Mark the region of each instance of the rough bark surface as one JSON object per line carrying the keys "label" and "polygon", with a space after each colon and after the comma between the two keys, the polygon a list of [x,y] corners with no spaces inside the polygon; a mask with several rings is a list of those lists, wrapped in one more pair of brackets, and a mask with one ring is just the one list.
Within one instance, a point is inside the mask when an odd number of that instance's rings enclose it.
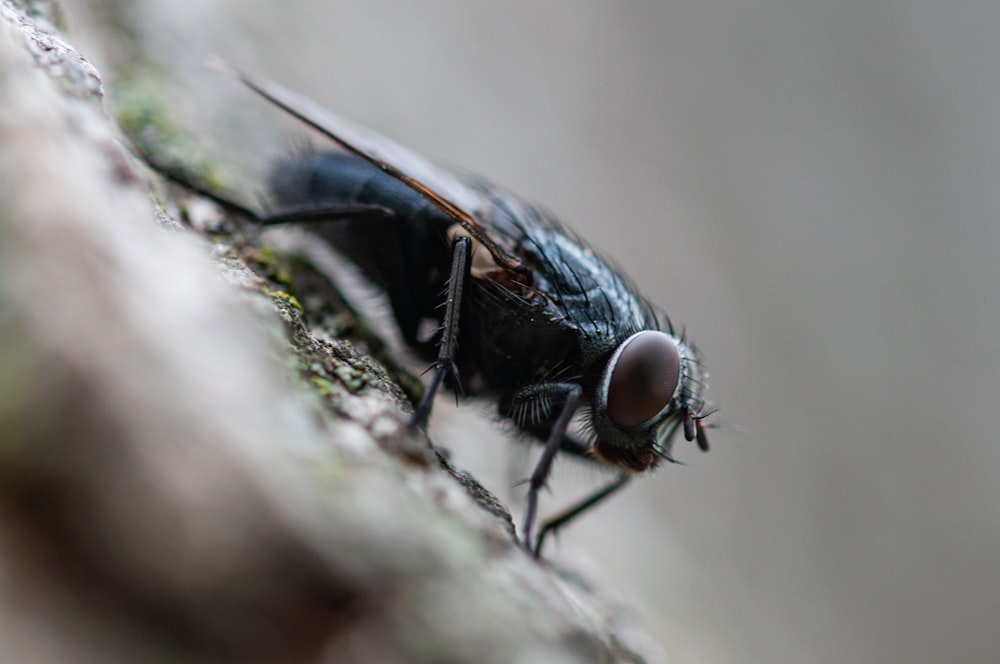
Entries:
{"label": "rough bark surface", "polygon": [[193,231],[185,210],[128,151],[128,142],[102,108],[101,76],[49,24],[51,4],[0,3],[0,644],[4,661],[475,662],[607,662],[658,659],[624,635],[614,610],[517,546],[509,512],[471,478],[448,467],[425,438],[406,429],[411,402],[397,384],[405,372],[382,366],[379,344],[352,327],[307,262],[262,245],[254,230],[225,219]]}

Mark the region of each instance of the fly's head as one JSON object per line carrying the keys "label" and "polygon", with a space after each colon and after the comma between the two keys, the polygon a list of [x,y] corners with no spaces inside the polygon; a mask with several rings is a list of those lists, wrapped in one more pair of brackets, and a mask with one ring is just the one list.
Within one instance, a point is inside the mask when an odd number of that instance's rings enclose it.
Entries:
{"label": "fly's head", "polygon": [[598,439],[593,445],[593,453],[603,461],[629,471],[639,472],[654,468],[661,459],[673,461],[670,453],[675,434],[680,430],[688,441],[696,441],[701,451],[708,451],[709,443],[702,420],[705,403],[702,397],[707,378],[694,347],[685,341],[665,332],[654,330],[644,330],[631,335],[618,345],[604,369],[593,404],[593,426]]}

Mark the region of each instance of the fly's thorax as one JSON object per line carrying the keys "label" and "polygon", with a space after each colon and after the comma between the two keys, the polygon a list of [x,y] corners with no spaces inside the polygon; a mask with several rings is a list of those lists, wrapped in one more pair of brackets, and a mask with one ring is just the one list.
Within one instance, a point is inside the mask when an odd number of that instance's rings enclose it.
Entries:
{"label": "fly's thorax", "polygon": [[638,472],[654,467],[660,458],[669,458],[670,440],[682,425],[686,435],[700,416],[702,405],[703,374],[694,348],[686,342],[668,333],[656,330],[644,330],[631,335],[619,344],[605,365],[593,402],[593,424],[597,439],[594,445],[594,453],[603,460],[628,470]]}

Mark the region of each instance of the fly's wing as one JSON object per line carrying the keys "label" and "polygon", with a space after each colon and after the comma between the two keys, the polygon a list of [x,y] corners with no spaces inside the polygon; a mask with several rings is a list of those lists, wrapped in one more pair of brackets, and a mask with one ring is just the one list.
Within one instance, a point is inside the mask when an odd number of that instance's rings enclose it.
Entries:
{"label": "fly's wing", "polygon": [[458,178],[394,142],[369,130],[360,127],[324,109],[312,101],[275,83],[256,78],[229,67],[224,67],[255,92],[329,138],[349,152],[365,160],[406,185],[429,201],[457,223],[471,236],[491,253],[497,265],[511,271],[519,271],[520,261],[502,248],[494,241],[473,216],[487,204],[478,191],[466,185]]}

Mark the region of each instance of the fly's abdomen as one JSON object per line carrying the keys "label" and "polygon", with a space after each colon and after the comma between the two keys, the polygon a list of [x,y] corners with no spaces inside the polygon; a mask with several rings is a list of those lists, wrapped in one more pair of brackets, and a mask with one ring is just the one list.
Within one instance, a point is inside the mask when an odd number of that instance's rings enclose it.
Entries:
{"label": "fly's abdomen", "polygon": [[[313,223],[311,229],[357,265],[369,280],[386,291],[404,339],[415,344],[420,320],[434,316],[450,265],[450,252],[447,239],[448,218],[413,190],[365,161],[347,153],[329,151],[303,155],[279,163],[270,174],[270,186],[277,208],[315,208],[324,211],[324,219]],[[371,216],[338,217],[336,211],[341,206],[378,205]],[[325,220],[325,210],[329,210],[329,221]]]}
{"label": "fly's abdomen", "polygon": [[283,205],[297,205],[308,203],[343,204],[347,205],[362,204],[380,205],[390,209],[403,218],[410,218],[427,213],[426,208],[431,206],[417,193],[371,164],[345,152],[327,151],[310,153],[279,162],[270,175],[270,187],[275,198]]}

